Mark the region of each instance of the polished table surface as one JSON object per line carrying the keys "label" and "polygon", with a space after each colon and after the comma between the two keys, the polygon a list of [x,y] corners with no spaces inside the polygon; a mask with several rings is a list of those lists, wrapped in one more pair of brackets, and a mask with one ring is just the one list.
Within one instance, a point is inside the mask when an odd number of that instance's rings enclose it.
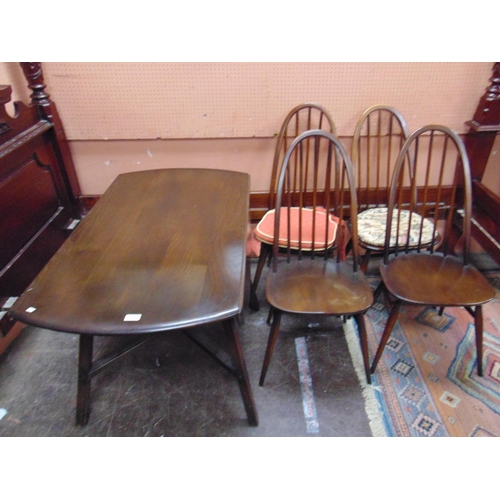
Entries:
{"label": "polished table surface", "polygon": [[249,422],[257,426],[257,416],[236,328],[235,319],[243,307],[246,255],[245,250],[248,213],[249,176],[243,173],[206,169],[161,169],[119,175],[88,215],[81,222],[56,254],[9,311],[14,318],[26,323],[56,331],[80,334],[79,381],[77,411],[77,423],[83,425],[87,422],[90,409],[90,380],[96,370],[96,362],[92,360],[92,340],[94,335],[137,335],[191,328],[198,325],[222,321],[235,366],[229,368],[239,381]]}

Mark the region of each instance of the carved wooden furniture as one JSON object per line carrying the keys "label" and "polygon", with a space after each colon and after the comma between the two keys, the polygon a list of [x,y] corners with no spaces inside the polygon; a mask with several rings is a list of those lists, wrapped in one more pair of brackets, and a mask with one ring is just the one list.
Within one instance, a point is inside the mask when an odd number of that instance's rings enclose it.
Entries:
{"label": "carved wooden furniture", "polygon": [[500,264],[500,196],[492,192],[482,181],[483,175],[497,135],[500,130],[500,62],[495,62],[492,71],[491,83],[480,100],[472,120],[468,124],[471,130],[463,137],[470,161],[472,181],[473,211],[471,231],[473,236],[490,255]]}
{"label": "carved wooden furniture", "polygon": [[318,104],[310,103],[305,103],[297,106],[290,111],[283,122],[277,139],[271,176],[268,207],[269,209],[262,220],[257,226],[254,231],[255,238],[261,242],[261,247],[253,284],[255,291],[257,289],[266,260],[270,255],[274,236],[271,229],[270,231],[262,230],[262,223],[272,228],[274,219],[274,212],[276,197],[276,188],[279,171],[288,148],[292,141],[303,132],[312,129],[323,129],[335,135],[336,131],[334,123],[328,111]]}
{"label": "carved wooden furniture", "polygon": [[[463,143],[458,134],[446,127],[438,125],[429,125],[421,128],[411,134],[400,153],[395,169],[388,208],[386,238],[386,247],[380,267],[382,281],[375,294],[385,291],[394,299],[388,320],[371,367],[373,374],[396,322],[402,305],[429,306],[442,309],[446,307],[464,307],[473,317],[475,324],[478,374],[482,376],[482,338],[483,332],[482,305],[494,298],[495,290],[478,270],[469,263],[472,199],[469,160]],[[421,215],[418,226],[422,235],[424,217],[432,218],[435,228],[439,220],[443,225],[443,242],[439,253],[432,244],[428,248],[419,237],[418,245],[409,246],[409,231],[399,232],[400,216],[393,217],[393,212],[404,208]],[[459,256],[453,256],[454,247],[450,243],[457,212],[461,213],[463,244]],[[408,190],[400,179],[406,154],[411,151],[413,159],[411,167],[411,186]],[[399,235],[392,246],[389,240],[391,232]],[[394,255],[390,257],[390,248],[394,247]]]}
{"label": "carved wooden furniture", "polygon": [[[356,195],[351,162],[339,140],[325,131],[314,130],[305,132],[294,140],[286,154],[277,185],[276,211],[284,213],[283,217],[276,217],[275,222],[272,267],[266,278],[266,297],[271,307],[272,323],[259,383],[263,385],[279,332],[282,314],[291,313],[339,316],[352,315],[357,322],[367,380],[370,384],[367,338],[363,314],[372,306],[373,297],[370,287],[358,267],[356,219],[357,215]],[[334,259],[328,243],[331,239],[329,225],[324,221],[332,212],[342,221],[349,214],[352,221],[353,257],[351,264],[340,260],[340,251]],[[310,214],[303,207],[307,205],[312,208],[314,216],[312,241],[303,242],[302,219]],[[292,236],[290,211],[297,212],[299,230]],[[346,224],[339,224],[336,228],[336,239],[341,240]],[[286,255],[280,253],[280,247],[284,248]],[[280,242],[280,231],[284,237]],[[286,230],[281,230],[284,223]]]}
{"label": "carved wooden furniture", "polygon": [[[230,351],[232,362],[228,364],[222,356],[216,357],[237,378],[250,425],[257,425],[258,419],[234,320],[242,309],[244,296],[246,237],[248,210],[249,176],[243,173],[204,169],[167,169],[121,174],[21,297],[16,302],[10,312],[17,319],[26,323],[56,331],[80,334],[79,372],[77,406],[77,425],[86,425],[90,412],[90,380],[112,359],[112,355],[96,360],[92,359],[93,335],[135,336],[140,344],[152,333],[185,330],[189,334],[194,327],[222,322],[222,332],[213,334],[211,340],[220,334],[224,338],[221,347]],[[203,345],[203,339],[193,337]]]}
{"label": "carved wooden furniture", "polygon": [[[10,102],[12,90],[10,86],[0,84],[0,306],[6,299],[20,295],[70,234],[72,225],[83,215],[79,203],[80,189],[62,125],[56,107],[45,91],[41,63],[20,63],[32,91],[30,106],[15,102],[15,116],[11,118],[4,106]],[[6,335],[13,323],[4,310],[0,322],[1,335]]]}

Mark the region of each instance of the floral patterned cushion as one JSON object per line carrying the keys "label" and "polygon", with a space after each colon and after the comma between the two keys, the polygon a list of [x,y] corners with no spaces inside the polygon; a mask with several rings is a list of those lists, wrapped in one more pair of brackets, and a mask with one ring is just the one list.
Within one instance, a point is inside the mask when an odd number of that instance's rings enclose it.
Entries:
{"label": "floral patterned cushion", "polygon": [[[387,207],[366,210],[358,215],[358,237],[361,242],[368,245],[383,247],[385,244],[385,233],[387,221]],[[417,245],[419,237],[421,221],[420,215],[413,213],[411,218],[410,239],[409,246]],[[399,245],[405,245],[408,226],[410,215],[410,211],[402,209],[401,214],[399,233]],[[427,219],[424,219],[422,235],[422,244],[427,245],[431,243],[434,234],[438,234],[434,231],[434,223]],[[395,246],[396,242],[397,209],[393,213],[392,232],[390,242],[390,246]]]}
{"label": "floral patterned cushion", "polygon": [[[312,250],[313,228],[313,209],[306,208],[290,207],[291,227],[291,233],[290,237],[292,249],[298,249],[298,243],[299,229],[298,225],[299,215],[299,210],[302,210],[303,223],[302,232],[302,250]],[[335,240],[338,224],[330,214],[329,217],[324,209],[317,209],[315,221],[315,237],[314,251],[320,251],[325,249],[325,245],[324,241],[325,237],[326,224],[328,224],[328,237],[327,248],[332,247]],[[274,240],[274,232],[275,210],[269,210],[255,228],[254,233],[256,239],[264,243],[273,244]],[[286,208],[281,208],[280,213],[280,235],[279,242],[280,246],[286,246],[288,235],[288,217]]]}

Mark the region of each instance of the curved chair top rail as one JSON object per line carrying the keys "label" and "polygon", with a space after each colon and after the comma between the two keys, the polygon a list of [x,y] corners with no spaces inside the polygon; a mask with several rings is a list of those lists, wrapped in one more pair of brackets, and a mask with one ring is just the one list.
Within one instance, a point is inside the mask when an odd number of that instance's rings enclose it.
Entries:
{"label": "curved chair top rail", "polygon": [[[396,198],[401,171],[405,162],[405,156],[411,152],[412,158],[410,167],[411,171],[411,182],[412,202],[411,211],[416,202],[417,184],[417,171],[419,139],[426,133],[429,138],[429,144],[425,152],[427,173],[426,183],[430,166],[432,150],[437,134],[444,137],[442,156],[440,160],[441,165],[440,182],[442,181],[446,153],[449,149],[443,150],[448,146],[450,139],[456,148],[457,160],[454,167],[450,208],[446,222],[445,239],[452,223],[452,214],[455,208],[457,187],[459,182],[463,190],[463,207],[464,211],[462,231],[463,237],[463,255],[464,265],[468,264],[470,245],[470,233],[472,202],[472,195],[470,165],[465,145],[457,132],[446,126],[442,125],[431,124],[422,127],[411,133],[402,148],[398,156],[392,178],[387,217],[387,228],[385,239],[384,263],[388,264],[390,242],[393,220],[392,213],[396,203]],[[437,193],[438,200],[432,203],[437,207],[439,202],[439,198],[444,190],[441,186]],[[426,186],[424,196],[427,196],[428,186]],[[437,218],[438,214],[435,212],[433,217]],[[430,252],[434,251],[431,246]]]}
{"label": "curved chair top rail", "polygon": [[[303,131],[314,129],[322,129],[324,124],[328,126],[329,132],[336,136],[336,127],[330,113],[321,105],[311,102],[307,102],[295,106],[286,116],[281,126],[277,139],[273,161],[269,198],[269,208],[274,208],[275,195],[276,189],[276,181],[280,164],[280,159],[282,156],[282,151],[286,152],[288,148],[287,142],[289,127],[295,120],[295,132],[293,135],[294,138],[300,135],[299,128],[299,115],[302,110],[308,110],[307,122]],[[319,112],[313,122],[312,110],[316,110]]]}
{"label": "curved chair top rail", "polygon": [[[386,206],[390,187],[391,178],[395,162],[400,149],[409,136],[409,130],[403,115],[394,107],[382,104],[378,104],[370,107],[361,115],[355,128],[351,148],[351,160],[353,165],[357,188],[360,192],[359,209],[364,210],[380,206]],[[372,119],[376,122],[372,124]],[[412,161],[409,156],[408,161]]]}
{"label": "curved chair top rail", "polygon": [[[314,129],[302,133],[292,142],[285,155],[277,184],[276,212],[279,212],[283,205],[283,194],[285,186],[285,180],[291,160],[292,156],[302,143],[310,138],[315,137],[314,154],[314,168],[318,167],[319,141],[322,138],[329,141],[328,160],[328,171],[325,176],[325,179],[333,179],[337,185],[333,187],[341,192],[336,201],[343,200],[343,193],[346,181],[348,185],[350,201],[350,219],[352,222],[351,229],[353,244],[353,260],[354,272],[358,271],[357,216],[357,199],[351,160],[346,152],[344,147],[338,138],[324,130]],[[273,248],[273,271],[276,272],[279,247],[279,230],[280,218],[276,216],[274,230],[275,238]],[[326,203],[325,207],[328,213],[334,208],[330,206],[330,197],[325,195]],[[339,161],[338,154],[333,154],[332,145],[340,155],[342,161]],[[336,214],[342,221],[342,212]],[[330,175],[332,168],[334,169],[335,175]],[[313,209],[316,209],[316,201],[314,201]],[[340,229],[342,224],[338,224]],[[326,258],[327,252],[324,253]]]}
{"label": "curved chair top rail", "polygon": [[386,111],[394,116],[397,120],[403,132],[405,139],[407,139],[410,134],[406,121],[401,113],[395,108],[391,106],[382,104],[379,104],[372,106],[365,110],[358,120],[354,132],[351,150],[351,157],[353,165],[357,164],[358,146],[364,123],[370,115],[376,111]]}

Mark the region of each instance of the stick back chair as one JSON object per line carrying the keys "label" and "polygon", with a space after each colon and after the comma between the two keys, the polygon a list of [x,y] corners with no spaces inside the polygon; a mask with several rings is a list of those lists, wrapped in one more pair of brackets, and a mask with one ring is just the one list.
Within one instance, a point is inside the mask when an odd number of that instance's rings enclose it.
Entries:
{"label": "stick back chair", "polygon": [[260,279],[266,260],[271,256],[271,252],[274,239],[274,225],[277,179],[280,167],[291,142],[303,132],[312,129],[321,129],[326,131],[335,135],[336,131],[335,125],[330,115],[326,109],[320,105],[313,103],[305,103],[297,106],[290,111],[283,122],[277,139],[272,170],[268,205],[269,209],[254,230],[254,235],[257,240],[261,242],[259,257],[253,283],[254,290],[257,290]]}
{"label": "stick back chair", "polygon": [[[463,307],[473,316],[475,327],[478,375],[482,376],[482,348],[483,326],[482,305],[494,298],[495,290],[469,260],[471,232],[471,217],[472,203],[470,167],[464,144],[458,134],[447,127],[439,125],[429,125],[420,128],[411,134],[400,152],[394,172],[388,208],[384,258],[380,265],[382,281],[375,293],[376,298],[383,290],[392,300],[392,307],[371,368],[374,372],[396,322],[402,305],[417,306],[427,306],[439,308],[439,315],[447,307]],[[441,225],[443,240],[438,253],[434,244],[422,244],[425,218],[432,218],[434,227]],[[416,212],[422,216],[412,228],[420,235],[417,242],[410,242],[408,225],[402,232],[401,212],[408,209],[410,215]],[[403,186],[403,165],[405,157],[410,150],[413,155],[410,188]],[[458,239],[457,223],[461,225],[463,246],[455,251]],[[391,257],[390,249],[395,249]]]}
{"label": "stick back chair", "polygon": [[[274,239],[272,251],[272,267],[266,276],[266,297],[271,307],[272,322],[259,384],[263,385],[279,332],[282,313],[310,314],[339,316],[352,315],[357,322],[367,379],[370,384],[367,338],[363,314],[372,306],[373,295],[370,287],[358,267],[356,222],[357,208],[355,187],[350,159],[338,139],[324,131],[312,130],[305,132],[295,139],[286,153],[277,186],[276,211],[282,215],[275,218]],[[340,260],[338,246],[335,257],[331,249],[331,240],[338,240],[347,229],[345,224],[334,224],[334,230],[327,222],[332,212],[341,220],[350,216],[352,221],[353,255],[352,262]],[[313,216],[312,228],[313,238],[309,239],[305,230],[306,218]],[[297,222],[297,228],[290,227],[293,217]]]}
{"label": "stick back chair", "polygon": [[376,105],[369,108],[360,116],[355,129],[351,150],[351,158],[355,173],[358,198],[358,239],[360,247],[364,250],[361,265],[361,269],[366,272],[372,253],[383,253],[384,249],[387,212],[387,206],[392,176],[398,155],[409,134],[408,128],[405,120],[401,113],[393,107],[385,105]]}

